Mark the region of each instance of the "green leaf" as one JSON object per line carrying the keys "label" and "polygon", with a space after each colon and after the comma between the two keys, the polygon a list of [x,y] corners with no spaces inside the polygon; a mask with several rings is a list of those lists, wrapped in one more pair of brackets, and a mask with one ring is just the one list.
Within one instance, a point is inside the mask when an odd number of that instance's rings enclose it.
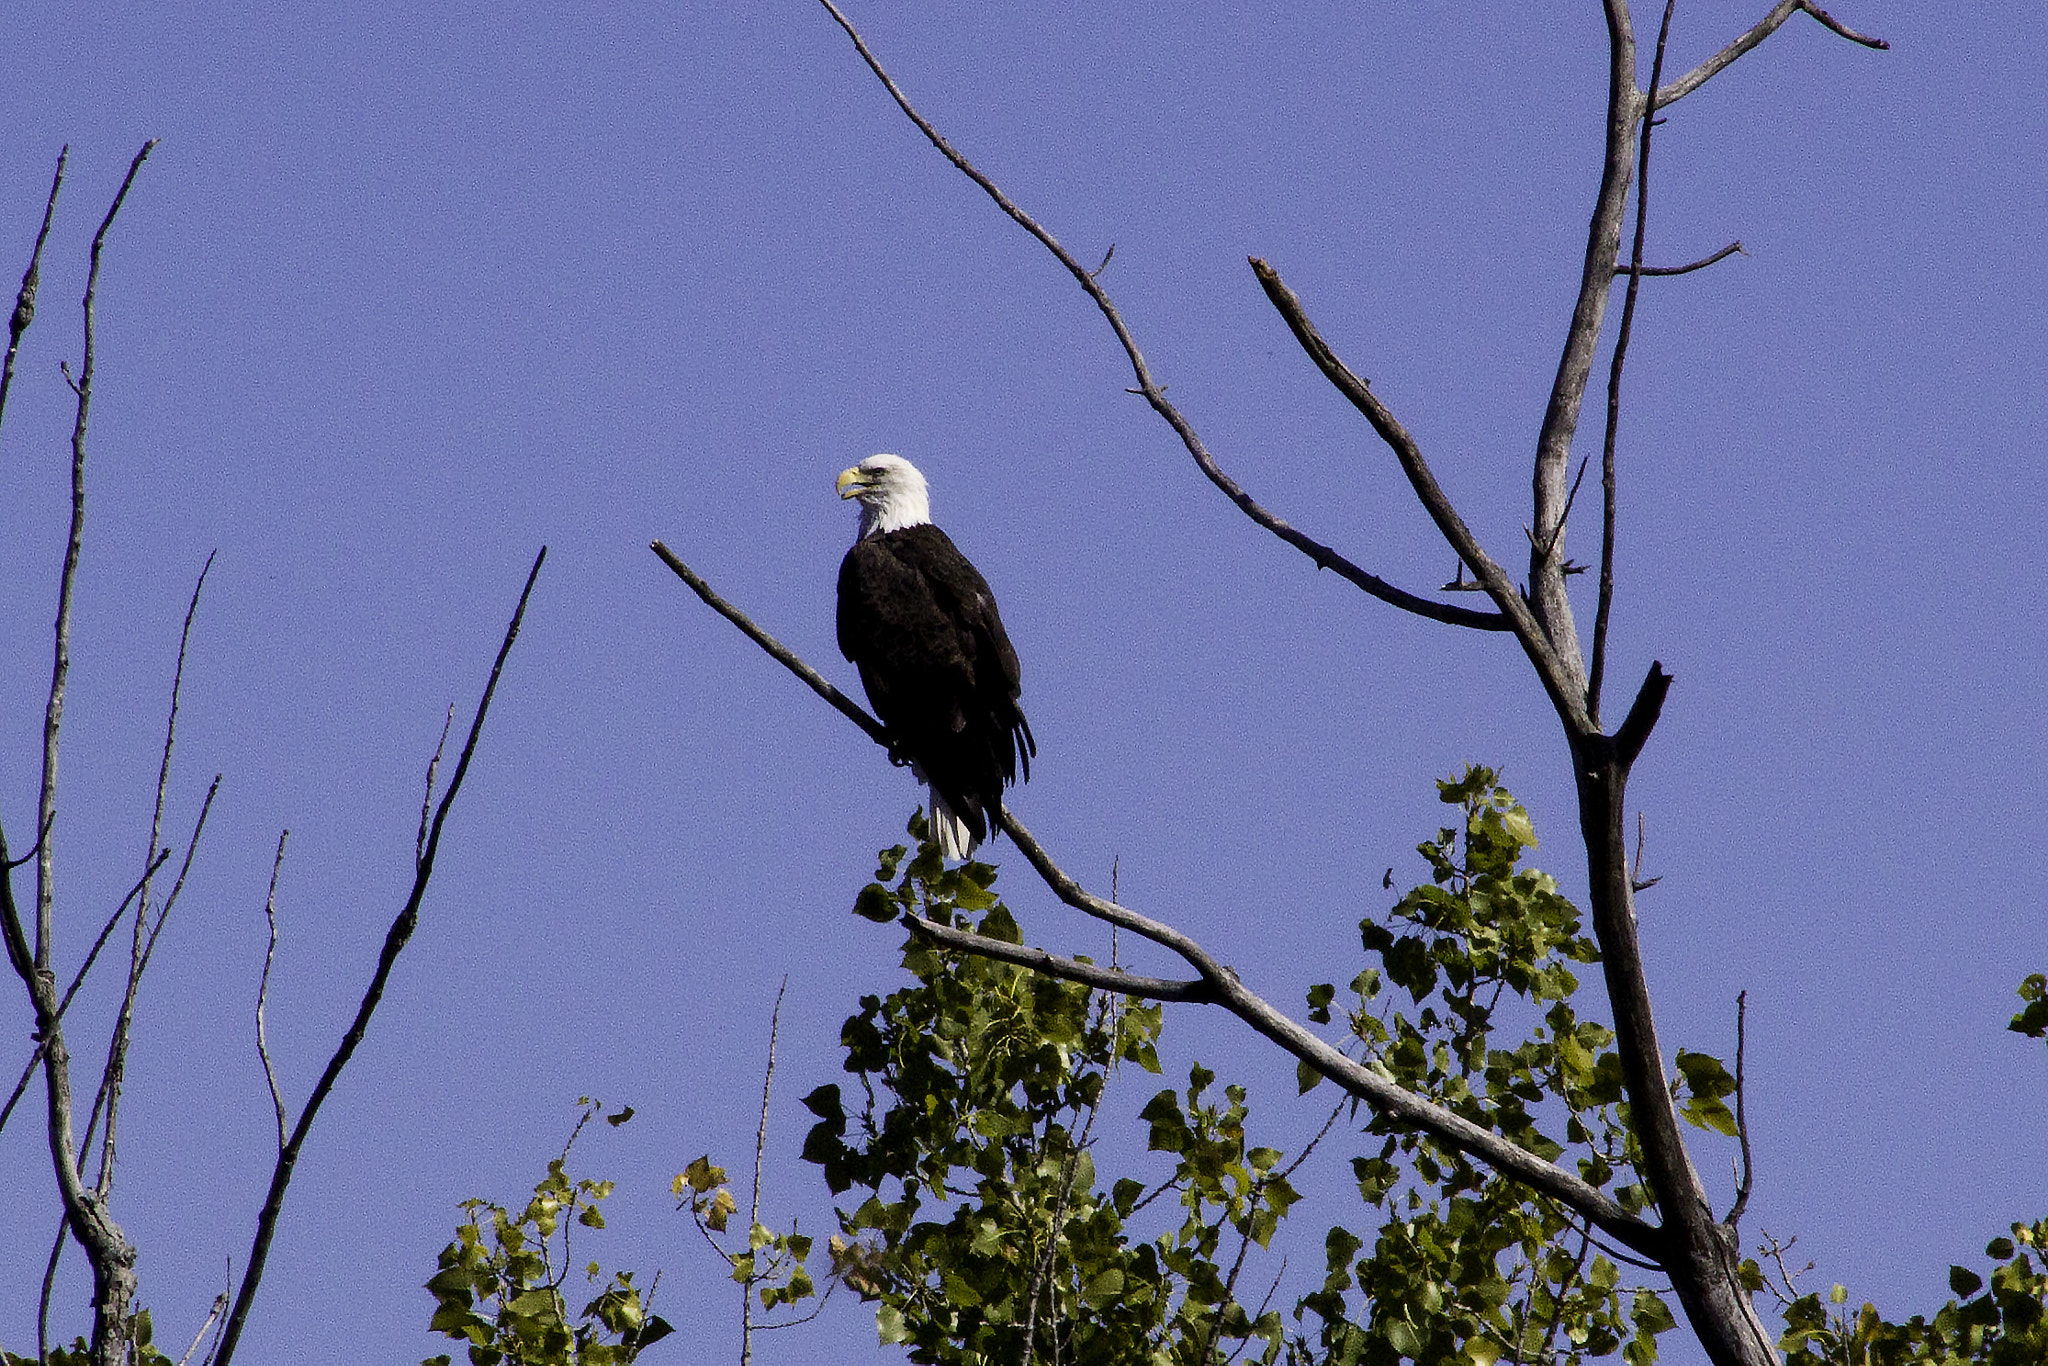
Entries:
{"label": "green leaf", "polygon": [[1960,1298],[1967,1299],[1976,1295],[1983,1287],[1984,1283],[1981,1277],[1964,1267],[1951,1264],[1948,1276],[1948,1282],[1952,1292]]}

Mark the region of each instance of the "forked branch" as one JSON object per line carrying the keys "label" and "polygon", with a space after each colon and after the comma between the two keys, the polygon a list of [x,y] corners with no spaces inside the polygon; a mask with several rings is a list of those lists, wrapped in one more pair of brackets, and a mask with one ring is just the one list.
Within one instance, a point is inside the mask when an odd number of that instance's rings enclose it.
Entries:
{"label": "forked branch", "polygon": [[423,850],[416,859],[414,883],[407,900],[391,925],[373,975],[354,1018],[311,1093],[290,1136],[279,1152],[266,1198],[259,1215],[246,1270],[215,1357],[215,1366],[228,1366],[259,1288],[283,1201],[301,1151],[321,1107],[367,1031],[397,959],[416,928],[420,907],[431,879],[444,824],[465,779],[507,659],[519,633],[530,597],[547,552],[544,545],[536,556],[485,685],[454,772],[437,807]]}
{"label": "forked branch", "polygon": [[944,157],[986,193],[1006,215],[1042,244],[1089,296],[1108,323],[1125,352],[1137,382],[1136,392],[1176,433],[1204,476],[1252,521],[1307,555],[1318,568],[1331,570],[1382,602],[1433,620],[1485,630],[1510,629],[1498,615],[1442,603],[1407,592],[1370,573],[1265,508],[1223,470],[1192,425],[1155,380],[1133,334],[1098,278],[1109,257],[1093,271],[1082,265],[1048,230],[1014,202],[997,184],[962,155],[915,107],[868,47],[860,33],[832,0],[819,0],[851,40],[858,54],[910,120]]}
{"label": "forked branch", "polygon": [[1828,29],[1849,41],[1877,50],[1889,50],[1889,43],[1885,40],[1860,33],[1843,24],[1810,0],[1780,0],[1757,24],[1689,72],[1669,84],[1656,87],[1654,108],[1662,109],[1691,93],[1734,62],[1758,46],[1796,13],[1804,12]]}

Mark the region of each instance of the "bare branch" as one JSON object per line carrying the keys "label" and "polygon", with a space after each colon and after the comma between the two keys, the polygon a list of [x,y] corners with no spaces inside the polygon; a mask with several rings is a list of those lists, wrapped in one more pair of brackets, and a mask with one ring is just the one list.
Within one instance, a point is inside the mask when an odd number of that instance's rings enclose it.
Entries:
{"label": "bare branch", "polygon": [[[111,1190],[121,1094],[136,998],[147,959],[177,893],[164,906],[146,940],[145,931],[149,923],[150,869],[155,868],[174,750],[183,675],[193,622],[215,554],[210,553],[195,584],[182,625],[175,666],[145,859],[145,871],[135,912],[128,979],[99,1090],[105,1102],[105,1125],[97,1187],[103,1199]],[[176,886],[181,889],[220,779],[217,774],[203,806]]]}
{"label": "bare branch", "polygon": [[1735,1084],[1735,1110],[1741,1162],[1737,1191],[1734,1202],[1723,1222],[1731,1231],[1737,1227],[1749,1203],[1753,1182],[1752,1156],[1745,1101],[1746,1003],[1747,993],[1746,989],[1738,994],[1737,1039]]}
{"label": "bare branch", "polygon": [[59,738],[70,661],[70,628],[77,567],[82,544],[85,501],[84,470],[96,349],[95,302],[105,240],[142,164],[157,144],[154,138],[143,145],[134,158],[94,238],[90,252],[87,286],[83,297],[84,337],[81,368],[73,386],[77,399],[72,437],[71,514],[60,578],[51,682],[46,707],[43,740],[43,759],[38,808],[39,843],[36,942],[36,962],[39,969],[49,968],[53,895],[53,862],[50,832],[54,828]]}
{"label": "bare branch", "polygon": [[20,340],[33,321],[40,278],[40,264],[45,243],[49,234],[68,156],[68,145],[60,151],[39,232],[18,293],[16,304],[9,321],[9,339],[4,361],[0,366],[0,416],[4,416],[4,409],[14,373]]}
{"label": "bare branch", "polygon": [[1635,262],[1628,267],[1616,266],[1614,274],[1618,277],[1625,275],[1636,275],[1644,277],[1671,277],[1684,275],[1707,268],[1734,254],[1748,254],[1740,240],[1730,243],[1710,255],[1684,265],[1672,267],[1643,266]]}
{"label": "bare branch", "polygon": [[[140,984],[170,912],[184,886],[222,778],[216,774],[204,798],[172,892],[159,911],[145,940],[138,935],[148,907],[139,903],[137,911],[138,946],[131,960],[130,972],[95,1101],[95,1114],[104,1108],[105,1122],[96,1188],[100,1201],[108,1199],[113,1179],[118,1114],[135,1009]],[[86,1141],[90,1144],[90,1124]]]}
{"label": "bare branch", "polygon": [[[1394,1121],[1414,1127],[1575,1210],[1627,1246],[1653,1259],[1664,1255],[1664,1232],[1625,1210],[1604,1193],[1488,1130],[1405,1089],[1322,1040],[1242,985],[1234,971],[1220,966],[1201,946],[1171,927],[1087,893],[1051,859],[1025,828],[1005,808],[1000,822],[1046,883],[1064,902],[1093,916],[1134,931],[1177,952],[1202,974],[1203,984],[1216,993],[1216,1003],[1318,1072]],[[1114,980],[1097,984],[1115,991]]]}
{"label": "bare branch", "polygon": [[[762,1173],[779,1034],[779,1015],[789,979],[784,975],[771,1014],[771,1028],[757,1137],[750,1205],[750,1228],[759,1226]],[[741,1366],[750,1366],[754,1325],[752,1316],[754,1276],[749,1276],[742,1284],[742,1335]]]}
{"label": "bare branch", "polygon": [[[1596,729],[1600,726],[1600,701],[1613,596],[1617,482],[1616,460],[1621,380],[1640,288],[1646,232],[1648,180],[1653,131],[1657,121],[1645,108],[1639,135],[1635,225],[1625,298],[1608,377],[1602,472],[1603,506],[1600,570],[1591,662],[1587,679],[1586,710]],[[1661,75],[1675,0],[1666,0],[1653,60],[1651,85],[1654,90]],[[1569,498],[1558,525],[1560,536],[1571,505]]]}
{"label": "bare branch", "polygon": [[1660,661],[1653,661],[1628,714],[1613,739],[1616,756],[1624,770],[1633,765],[1661,714],[1661,709],[1673,677],[1664,672]]}
{"label": "bare branch", "polygon": [[[154,862],[106,920],[91,950],[77,971],[57,1007],[57,1017],[62,1018],[112,933],[124,917],[129,906],[141,892],[147,879],[169,859],[171,851],[167,849],[159,852]],[[20,1078],[4,1107],[0,1107],[0,1130],[4,1130],[7,1119],[25,1091],[43,1055],[39,1043],[33,1050]],[[9,934],[8,940],[11,951],[14,941],[14,934]],[[7,898],[10,916],[12,899],[10,894]]]}
{"label": "bare branch", "polygon": [[187,1350],[179,1360],[178,1366],[187,1366],[196,1352],[207,1333],[220,1320],[227,1310],[230,1296],[224,1292],[216,1297],[209,1312]]}
{"label": "bare branch", "polygon": [[1688,73],[1667,86],[1657,84],[1654,108],[1661,109],[1691,93],[1770,36],[1795,13],[1805,12],[1829,30],[1850,41],[1876,50],[1889,50],[1889,42],[1848,28],[1809,0],[1781,0],[1753,27]]}
{"label": "bare branch", "polygon": [[288,1140],[288,1123],[286,1109],[274,1065],[267,1046],[265,1017],[268,985],[278,939],[275,897],[289,831],[282,830],[277,846],[266,899],[265,911],[268,927],[268,936],[255,1013],[256,1039],[257,1049],[273,1103],[277,1133],[277,1149],[282,1154]]}
{"label": "bare branch", "polygon": [[1109,256],[1094,271],[1087,269],[1049,232],[958,151],[915,107],[880,63],[846,15],[830,0],[819,0],[853,42],[858,54],[907,116],[941,154],[986,193],[1006,215],[1042,244],[1081,286],[1105,318],[1125,352],[1138,386],[1133,389],[1177,434],[1205,477],[1255,523],[1306,554],[1319,569],[1332,570],[1368,593],[1395,606],[1435,620],[1482,629],[1507,629],[1488,614],[1441,604],[1406,592],[1363,570],[1330,547],[1307,536],[1257,502],[1223,470],[1184,414],[1165,397],[1165,387],[1156,382],[1130,329],[1097,278]]}
{"label": "bare branch", "polygon": [[705,581],[678,558],[660,540],[650,543],[655,554],[708,605],[735,625],[773,658],[782,664],[866,733],[879,745],[890,746],[886,728],[790,650],[755,624],[749,617],[717,594]]}
{"label": "bare branch", "polygon": [[319,1111],[366,1032],[397,959],[413,933],[434,866],[445,822],[465,779],[502,672],[519,630],[547,551],[544,546],[536,556],[490,672],[454,772],[436,810],[423,855],[416,860],[415,880],[407,901],[391,925],[376,968],[354,1018],[316,1084],[285,1147],[278,1156],[266,1198],[259,1215],[247,1268],[214,1360],[216,1366],[228,1366],[259,1287],[282,1204],[301,1151]]}

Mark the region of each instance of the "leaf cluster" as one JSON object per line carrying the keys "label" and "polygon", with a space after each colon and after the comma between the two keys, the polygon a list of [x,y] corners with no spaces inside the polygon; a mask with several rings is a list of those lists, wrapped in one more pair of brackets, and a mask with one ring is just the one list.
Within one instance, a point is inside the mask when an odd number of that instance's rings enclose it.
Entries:
{"label": "leaf cluster", "polygon": [[[818,1088],[804,1102],[818,1119],[803,1148],[835,1194],[865,1193],[838,1213],[843,1236],[832,1241],[840,1280],[876,1304],[881,1338],[904,1345],[915,1362],[1194,1363],[1253,1346],[1261,1363],[1277,1360],[1284,1340],[1280,1315],[1246,1307],[1235,1289],[1246,1248],[1265,1245],[1296,1195],[1277,1168],[1279,1152],[1247,1144],[1243,1089],[1212,1093],[1213,1075],[1197,1065],[1184,1092],[1163,1089],[1141,1110],[1150,1150],[1166,1157],[1156,1184],[1097,1176],[1093,1132],[1108,1080],[1126,1063],[1156,1074],[1161,1008],[1116,1000],[1015,966],[941,949],[913,931],[902,953],[911,984],[887,996],[865,996],[842,1032],[846,1066],[862,1093],[851,1108],[838,1084]],[[913,915],[1016,944],[1022,932],[994,892],[995,869],[975,862],[950,870],[926,842],[913,857],[903,845],[886,851],[854,909],[877,922]],[[1176,1193],[1181,1217],[1150,1238],[1131,1227],[1135,1215],[1169,1192]]]}
{"label": "leaf cluster", "polygon": [[[815,1283],[805,1264],[814,1240],[798,1231],[781,1232],[754,1221],[749,1227],[744,1250],[732,1250],[722,1240],[739,1205],[726,1184],[728,1174],[705,1155],[694,1160],[670,1184],[681,1208],[687,1208],[705,1239],[729,1265],[731,1279],[759,1297],[764,1310],[797,1303],[815,1294]],[[786,1323],[767,1326],[791,1326]]]}
{"label": "leaf cluster", "polygon": [[[1583,1178],[1633,1211],[1645,1206],[1612,1031],[1576,1013],[1577,967],[1598,962],[1599,948],[1549,875],[1519,865],[1537,839],[1527,814],[1489,769],[1475,766],[1439,785],[1440,800],[1458,810],[1459,820],[1419,846],[1432,880],[1407,892],[1386,914],[1361,921],[1361,945],[1380,966],[1368,966],[1351,981],[1347,1046],[1389,1078],[1553,1162],[1571,1158]],[[1657,1287],[1635,1283],[1568,1212],[1427,1137],[1375,1115],[1365,1129],[1381,1141],[1352,1162],[1360,1197],[1379,1219],[1370,1236],[1335,1226],[1325,1238],[1326,1280],[1300,1303],[1302,1361],[1352,1363],[1491,1366],[1496,1360],[1575,1362],[1620,1351],[1632,1366],[1646,1366],[1673,1318]],[[1705,1055],[1681,1055],[1693,1122],[1721,1128],[1724,1068]],[[1336,987],[1321,983],[1307,995],[1312,1020],[1330,1023]],[[1320,1079],[1303,1070],[1304,1091]]]}
{"label": "leaf cluster", "polygon": [[[673,1326],[651,1312],[631,1272],[620,1271],[606,1277],[598,1262],[588,1262],[583,1275],[596,1292],[572,1318],[563,1288],[571,1274],[571,1230],[605,1228],[600,1205],[614,1190],[610,1180],[571,1179],[566,1164],[578,1133],[602,1107],[586,1099],[584,1112],[561,1155],[553,1160],[527,1203],[516,1211],[478,1197],[461,1204],[468,1217],[439,1256],[439,1270],[426,1284],[437,1303],[429,1328],[466,1343],[471,1366],[627,1366],[645,1347],[673,1333]],[[605,1118],[615,1126],[632,1117],[630,1109]],[[423,1366],[450,1366],[446,1354],[429,1359]]]}
{"label": "leaf cluster", "polygon": [[1915,1316],[1903,1323],[1888,1322],[1868,1302],[1852,1316],[1846,1309],[1846,1291],[1836,1285],[1825,1298],[1813,1293],[1790,1301],[1785,1308],[1786,1332],[1780,1343],[1788,1366],[2035,1366],[2048,1361],[2048,1220],[2012,1226],[2011,1236],[1992,1239],[1985,1254],[1995,1263],[1985,1276],[1962,1266],[1950,1267],[1949,1286],[1956,1296],[1930,1317]]}

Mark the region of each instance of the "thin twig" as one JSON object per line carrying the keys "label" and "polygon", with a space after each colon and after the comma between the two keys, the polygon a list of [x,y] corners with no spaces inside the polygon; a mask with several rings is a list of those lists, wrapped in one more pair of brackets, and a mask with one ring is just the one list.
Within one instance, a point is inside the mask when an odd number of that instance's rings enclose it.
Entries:
{"label": "thin twig", "polygon": [[424,786],[424,791],[416,840],[415,863],[423,857],[432,809],[433,796],[437,772],[452,725],[454,705],[451,701],[444,718],[444,726],[428,766]]}
{"label": "thin twig", "polygon": [[[169,859],[172,851],[165,849],[158,852],[154,863],[144,872],[144,878],[133,886],[104,924],[91,950],[75,973],[56,1009],[57,1017],[61,1020],[111,934],[124,917],[128,907],[141,892],[145,881]],[[20,1078],[4,1107],[0,1107],[0,1130],[4,1130],[7,1119],[23,1094],[43,1056],[39,1042],[33,1050]]]}
{"label": "thin twig", "polygon": [[1633,264],[1629,267],[1615,266],[1616,277],[1631,274],[1647,277],[1673,277],[1687,274],[1707,268],[1734,254],[1748,255],[1743,245],[1738,239],[1709,255],[1684,265],[1672,267],[1641,266]]}
{"label": "thin twig", "polygon": [[1862,34],[1845,26],[1809,0],[1780,0],[1769,13],[1749,30],[1692,70],[1667,86],[1655,86],[1654,108],[1662,109],[1689,94],[1770,36],[1795,13],[1804,12],[1835,33],[1852,42],[1877,50],[1889,50],[1888,41]]}
{"label": "thin twig", "polygon": [[[749,1223],[750,1229],[759,1225],[763,1166],[773,1080],[776,1068],[776,1049],[779,1036],[779,1013],[786,992],[788,977],[784,975],[771,1014],[771,1027],[757,1135],[751,1193]],[[750,1366],[754,1325],[752,1315],[754,1276],[749,1276],[742,1286],[742,1337],[741,1366]]]}
{"label": "thin twig", "polygon": [[1741,1169],[1735,1200],[1723,1222],[1731,1231],[1737,1227],[1749,1203],[1753,1179],[1752,1157],[1745,1102],[1746,1001],[1747,993],[1745,989],[1738,994],[1737,1041],[1735,1087],[1735,1109],[1737,1133],[1740,1147]]}
{"label": "thin twig", "polygon": [[[95,1104],[97,1114],[103,1105],[106,1120],[95,1187],[98,1200],[105,1202],[111,1191],[114,1170],[116,1129],[127,1055],[139,987],[170,912],[182,891],[222,779],[217,773],[204,798],[171,894],[164,902],[132,961],[128,983],[111,1041]],[[138,921],[146,907],[138,905]]]}
{"label": "thin twig", "polygon": [[278,939],[275,899],[277,886],[289,833],[288,829],[281,831],[274,859],[265,906],[268,935],[255,1012],[255,1028],[257,1049],[272,1099],[276,1121],[278,1151],[282,1154],[288,1138],[288,1122],[285,1104],[273,1062],[267,1046],[266,1021],[267,990]]}
{"label": "thin twig", "polygon": [[[1651,115],[1646,100],[1639,134],[1635,197],[1636,216],[1626,292],[1608,378],[1602,473],[1603,505],[1599,584],[1590,667],[1588,672],[1586,709],[1595,726],[1599,728],[1600,700],[1614,588],[1614,562],[1616,527],[1616,452],[1620,406],[1620,385],[1640,288],[1646,233],[1648,179],[1653,130],[1658,121]],[[1666,1],[1653,60],[1651,86],[1655,90],[1661,73],[1675,0]]]}
{"label": "thin twig", "polygon": [[225,1313],[229,1303],[229,1295],[225,1291],[216,1297],[209,1312],[187,1350],[179,1359],[178,1366],[187,1366],[198,1349],[207,1332],[217,1324]]}
{"label": "thin twig", "polygon": [[[106,1119],[96,1188],[103,1200],[109,1193],[112,1185],[120,1104],[136,998],[154,934],[144,937],[149,921],[150,870],[155,867],[170,776],[182,690],[182,681],[192,627],[214,555],[210,553],[195,583],[182,624],[169,703],[145,859],[145,872],[135,912],[128,979],[100,1087],[106,1098]],[[210,790],[198,822],[202,828],[214,794]],[[188,869],[198,833],[195,829],[194,843],[188,846],[185,865]],[[159,934],[165,918],[161,913],[155,922]],[[213,789],[217,790],[220,779],[216,776]]]}
{"label": "thin twig", "polygon": [[1402,609],[1437,621],[1489,630],[1507,629],[1493,615],[1439,603],[1411,594],[1367,572],[1325,544],[1310,538],[1260,504],[1222,468],[1183,413],[1166,396],[1164,387],[1156,382],[1134,336],[1094,272],[1087,269],[1048,231],[960,153],[916,108],[880,63],[849,19],[832,0],[819,0],[851,40],[858,54],[910,120],[941,154],[986,193],[1004,213],[1044,246],[1088,294],[1122,346],[1138,384],[1134,389],[1177,434],[1203,475],[1252,521],[1308,556],[1319,569],[1330,569],[1373,596]]}
{"label": "thin twig", "polygon": [[354,1018],[308,1098],[290,1138],[278,1156],[264,1203],[260,1211],[247,1267],[216,1357],[214,1366],[228,1366],[259,1287],[282,1204],[301,1150],[322,1105],[364,1036],[397,959],[411,938],[431,876],[445,822],[466,776],[507,658],[517,638],[530,597],[547,552],[544,546],[535,559],[495,659],[454,772],[436,810],[423,855],[417,859],[413,886],[406,902],[390,927],[376,968]]}
{"label": "thin twig", "polygon": [[60,152],[36,241],[18,293],[16,304],[9,321],[9,340],[3,363],[0,363],[0,417],[4,417],[6,400],[11,387],[21,337],[33,321],[40,278],[40,266],[44,246],[50,231],[68,157],[68,144]]}

